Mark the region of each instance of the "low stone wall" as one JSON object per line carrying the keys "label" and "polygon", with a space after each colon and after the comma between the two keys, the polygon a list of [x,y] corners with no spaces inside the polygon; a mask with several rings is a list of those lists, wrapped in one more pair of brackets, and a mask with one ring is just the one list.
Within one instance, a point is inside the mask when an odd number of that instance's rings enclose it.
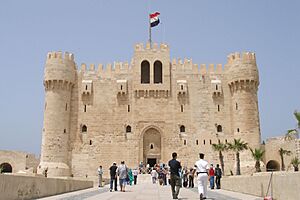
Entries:
{"label": "low stone wall", "polygon": [[13,175],[6,175],[0,174],[0,199],[11,200],[16,200],[21,199],[23,200],[44,197],[59,194],[67,192],[79,190],[93,187],[93,181],[85,181],[69,179],[48,178],[42,177],[23,176]]}
{"label": "low stone wall", "polygon": [[[262,173],[258,173],[251,176],[240,176],[224,177],[221,181],[222,189],[244,193],[262,197],[264,197],[268,188],[269,181],[272,173],[266,172]],[[272,189],[273,199],[278,200],[299,199],[300,184],[300,172],[274,172],[272,180]],[[268,194],[270,195],[271,190]]]}

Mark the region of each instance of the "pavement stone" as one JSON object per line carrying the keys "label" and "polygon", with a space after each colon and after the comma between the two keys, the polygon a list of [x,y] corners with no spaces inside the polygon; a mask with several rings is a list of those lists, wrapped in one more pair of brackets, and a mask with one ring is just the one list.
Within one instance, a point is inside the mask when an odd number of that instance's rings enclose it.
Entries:
{"label": "pavement stone", "polygon": [[[41,199],[45,200],[83,200],[81,199],[90,200],[147,200],[167,200],[172,199],[171,190],[169,185],[165,186],[161,186],[158,184],[152,184],[150,176],[146,175],[140,175],[138,184],[132,186],[126,185],[126,192],[122,192],[118,191],[114,192],[109,192],[109,185],[99,188],[92,188],[84,190],[57,195]],[[234,192],[223,190],[212,190],[208,189],[208,195],[207,200],[262,200],[263,198],[253,196]],[[195,200],[199,198],[197,187],[193,188],[181,188],[179,195],[179,200]]]}

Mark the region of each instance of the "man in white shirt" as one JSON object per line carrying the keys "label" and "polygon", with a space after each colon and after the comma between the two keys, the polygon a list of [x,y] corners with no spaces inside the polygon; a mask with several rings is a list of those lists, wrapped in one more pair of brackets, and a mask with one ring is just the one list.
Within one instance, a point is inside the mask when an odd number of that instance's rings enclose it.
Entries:
{"label": "man in white shirt", "polygon": [[99,166],[98,171],[97,169],[98,173],[98,180],[99,182],[98,187],[102,187],[103,186],[102,183],[102,179],[103,171],[102,166]]}
{"label": "man in white shirt", "polygon": [[200,156],[200,160],[198,160],[195,164],[195,168],[197,176],[198,186],[198,191],[200,195],[200,200],[206,199],[207,197],[207,187],[208,173],[209,167],[208,162],[204,160],[204,155],[205,154],[201,153],[198,155]]}

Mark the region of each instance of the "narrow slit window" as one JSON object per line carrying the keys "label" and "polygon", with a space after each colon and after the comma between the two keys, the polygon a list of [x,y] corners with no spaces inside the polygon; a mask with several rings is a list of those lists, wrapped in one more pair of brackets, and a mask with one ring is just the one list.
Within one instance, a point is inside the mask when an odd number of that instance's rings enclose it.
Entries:
{"label": "narrow slit window", "polygon": [[187,143],[185,139],[184,141],[184,145],[188,144]]}
{"label": "narrow slit window", "polygon": [[150,149],[153,149],[154,147],[152,143],[150,146]]}
{"label": "narrow slit window", "polygon": [[196,145],[198,145],[198,140],[196,140]]}
{"label": "narrow slit window", "polygon": [[65,106],[65,111],[67,111],[68,107],[68,106],[67,102]]}
{"label": "narrow slit window", "polygon": [[82,134],[83,133],[86,133],[87,131],[87,126],[85,125],[83,125],[81,129]]}
{"label": "narrow slit window", "polygon": [[183,110],[183,105],[181,105],[181,112],[183,112],[184,108]]}
{"label": "narrow slit window", "polygon": [[130,105],[128,105],[128,112],[130,112]]}
{"label": "narrow slit window", "polygon": [[216,90],[218,90],[218,85],[216,85]]}
{"label": "narrow slit window", "polygon": [[237,132],[240,132],[240,130],[241,129],[237,128]]}
{"label": "narrow slit window", "polygon": [[183,85],[181,85],[181,90],[183,90]]}
{"label": "narrow slit window", "polygon": [[238,103],[236,103],[236,110],[238,110]]}
{"label": "narrow slit window", "polygon": [[212,144],[212,140],[210,140],[210,146]]}
{"label": "narrow slit window", "polygon": [[218,140],[218,144],[220,144],[221,143],[219,138]]}
{"label": "narrow slit window", "polygon": [[84,112],[88,111],[87,110],[87,106],[85,104],[84,106]]}
{"label": "narrow slit window", "polygon": [[205,145],[205,140],[203,140],[203,144]]}
{"label": "narrow slit window", "polygon": [[88,88],[87,84],[85,87],[85,90],[89,89]]}
{"label": "narrow slit window", "polygon": [[92,140],[90,140],[89,144],[92,145]]}
{"label": "narrow slit window", "polygon": [[220,105],[218,105],[218,113],[220,110]]}
{"label": "narrow slit window", "polygon": [[121,91],[123,88],[122,84],[120,87]]}
{"label": "narrow slit window", "polygon": [[66,129],[64,129],[64,133],[66,133]]}
{"label": "narrow slit window", "polygon": [[225,143],[228,143],[227,140],[228,139],[225,139]]}

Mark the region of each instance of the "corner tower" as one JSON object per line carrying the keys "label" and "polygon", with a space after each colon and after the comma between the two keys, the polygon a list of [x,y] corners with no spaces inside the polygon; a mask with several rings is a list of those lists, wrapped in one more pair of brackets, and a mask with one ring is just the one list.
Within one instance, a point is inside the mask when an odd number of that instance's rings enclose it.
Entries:
{"label": "corner tower", "polygon": [[47,54],[46,63],[44,73],[45,101],[44,122],[42,139],[41,158],[40,157],[39,174],[45,169],[48,168],[48,176],[52,177],[61,176],[70,176],[71,172],[69,162],[69,142],[70,120],[70,105],[72,90],[76,77],[76,68],[73,55],[68,53],[56,52],[51,52]]}
{"label": "corner tower", "polygon": [[231,97],[231,130],[235,138],[240,138],[250,144],[252,148],[258,148],[260,144],[260,127],[258,105],[258,99],[257,94],[259,82],[259,76],[257,67],[256,62],[255,53],[245,52],[241,54],[239,53],[230,54],[228,57],[228,61],[225,68],[226,70]]}

